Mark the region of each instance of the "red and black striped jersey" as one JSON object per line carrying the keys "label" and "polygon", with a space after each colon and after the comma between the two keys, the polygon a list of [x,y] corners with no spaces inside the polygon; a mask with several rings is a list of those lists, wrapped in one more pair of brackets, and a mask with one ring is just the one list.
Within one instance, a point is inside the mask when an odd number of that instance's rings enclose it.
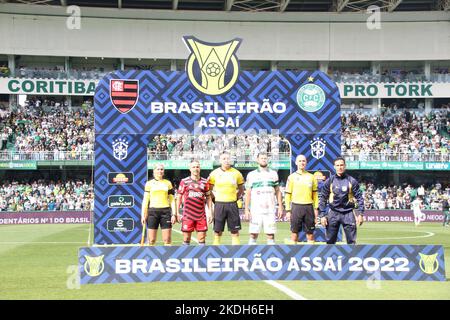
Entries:
{"label": "red and black striped jersey", "polygon": [[190,176],[186,178],[181,180],[178,190],[178,195],[182,197],[183,211],[183,216],[188,219],[195,220],[200,220],[205,218],[205,207],[207,196],[211,195],[210,194],[210,188],[208,180],[204,178],[202,178],[198,181],[193,180]]}

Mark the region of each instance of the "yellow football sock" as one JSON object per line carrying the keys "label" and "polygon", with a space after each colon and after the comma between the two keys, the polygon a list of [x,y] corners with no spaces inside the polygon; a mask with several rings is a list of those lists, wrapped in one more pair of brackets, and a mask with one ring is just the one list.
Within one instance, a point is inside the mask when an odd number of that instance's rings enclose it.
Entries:
{"label": "yellow football sock", "polygon": [[240,240],[239,236],[232,236],[232,245],[240,245]]}
{"label": "yellow football sock", "polygon": [[221,241],[221,236],[215,235],[214,238],[213,245],[220,245]]}

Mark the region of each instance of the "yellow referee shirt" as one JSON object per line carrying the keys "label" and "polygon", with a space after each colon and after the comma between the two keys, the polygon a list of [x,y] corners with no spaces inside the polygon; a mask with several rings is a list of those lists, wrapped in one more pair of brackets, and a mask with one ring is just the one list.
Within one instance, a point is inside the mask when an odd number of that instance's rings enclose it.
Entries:
{"label": "yellow referee shirt", "polygon": [[286,186],[285,205],[286,210],[291,210],[291,202],[297,204],[313,204],[313,206],[316,210],[318,207],[318,183],[313,174],[306,171],[300,172],[301,171],[296,171],[288,177]]}
{"label": "yellow referee shirt", "polygon": [[225,171],[220,167],[211,172],[209,179],[209,184],[213,187],[213,191],[215,196],[215,201],[220,202],[233,202],[237,201],[237,194],[238,186],[244,184],[244,179],[241,173],[235,168],[231,168]]}
{"label": "yellow referee shirt", "polygon": [[145,184],[144,202],[143,207],[158,208],[168,208],[173,199],[174,191],[173,186],[171,182],[165,179],[159,180],[153,179],[149,181]]}

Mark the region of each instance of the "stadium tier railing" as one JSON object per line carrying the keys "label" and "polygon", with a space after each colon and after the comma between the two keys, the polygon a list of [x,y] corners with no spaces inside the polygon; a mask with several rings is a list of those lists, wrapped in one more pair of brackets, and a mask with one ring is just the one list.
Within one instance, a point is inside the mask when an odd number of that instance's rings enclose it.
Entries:
{"label": "stadium tier railing", "polygon": [[16,70],[14,75],[8,73],[8,75],[0,73],[0,76],[4,76],[21,78],[50,79],[88,80],[97,80],[102,78],[110,71],[90,70],[78,70],[74,69],[69,71],[61,70],[51,70],[41,69],[25,68],[21,68]]}
{"label": "stadium tier railing", "polygon": [[[90,160],[94,160],[94,151],[27,151],[0,151],[0,161],[67,161]],[[450,162],[450,153],[432,153],[409,153],[405,152],[401,153],[365,153],[355,154],[344,151],[343,156],[349,161],[400,161],[421,162],[425,161],[440,162]],[[158,152],[149,151],[148,156],[148,160],[189,160],[193,159],[204,160],[210,160],[219,161],[219,154],[212,155],[208,152],[184,152],[180,153]],[[231,151],[232,157],[235,161],[246,162],[250,162],[255,160],[257,154],[237,154]],[[272,161],[286,161],[290,159],[290,152],[282,152],[278,153],[267,153]]]}
{"label": "stadium tier railing", "polygon": [[78,151],[0,151],[0,160],[3,161],[50,161],[87,160],[93,160],[94,158],[93,151],[86,151],[88,152]]}
{"label": "stadium tier railing", "polygon": [[[328,75],[336,82],[351,83],[359,83],[400,82],[416,82],[420,81],[443,82],[450,82],[450,73],[439,73],[435,72],[430,74],[429,81],[424,73],[405,72],[396,74],[395,73],[382,75],[378,74],[375,75],[370,72],[364,71],[358,73],[334,72]],[[68,71],[61,69],[46,69],[29,67],[16,69],[13,75],[6,66],[5,68],[0,70],[0,77],[36,78],[49,79],[96,80],[100,79],[110,71],[98,70],[87,70],[71,69]]]}
{"label": "stadium tier railing", "polygon": [[435,162],[446,162],[450,161],[450,153],[441,153],[437,152],[429,153],[420,153],[402,152],[384,153],[380,152],[368,153],[364,153],[354,154],[350,152],[344,152],[343,155],[347,161],[397,161],[420,162],[428,161]]}
{"label": "stadium tier railing", "polygon": [[[213,150],[206,150],[208,151],[188,152],[158,152],[150,151],[148,157],[149,160],[190,160],[194,159],[201,160],[210,160],[219,161],[220,154],[218,152],[212,153]],[[244,153],[240,150],[233,149],[229,151],[233,160],[238,161],[244,162],[248,162],[255,161],[257,153],[250,154]],[[275,160],[281,161],[290,159],[290,152],[273,152],[271,153],[267,153],[268,156],[272,161]]]}

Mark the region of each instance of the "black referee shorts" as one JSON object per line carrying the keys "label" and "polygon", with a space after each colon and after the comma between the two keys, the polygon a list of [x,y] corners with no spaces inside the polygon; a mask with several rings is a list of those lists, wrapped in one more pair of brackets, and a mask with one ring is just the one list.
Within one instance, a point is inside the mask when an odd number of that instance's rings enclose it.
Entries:
{"label": "black referee shorts", "polygon": [[306,226],[305,227],[305,232],[308,234],[313,234],[315,229],[315,218],[314,209],[312,204],[298,204],[292,203],[291,218],[291,233],[299,233],[302,229],[302,225]]}
{"label": "black referee shorts", "polygon": [[148,213],[147,224],[147,228],[150,229],[158,229],[159,226],[161,226],[161,229],[168,229],[172,228],[171,217],[171,209],[169,208],[149,208]]}
{"label": "black referee shorts", "polygon": [[214,209],[214,232],[218,233],[224,231],[225,226],[225,222],[227,222],[229,232],[238,231],[241,229],[241,224],[237,202],[216,202]]}

